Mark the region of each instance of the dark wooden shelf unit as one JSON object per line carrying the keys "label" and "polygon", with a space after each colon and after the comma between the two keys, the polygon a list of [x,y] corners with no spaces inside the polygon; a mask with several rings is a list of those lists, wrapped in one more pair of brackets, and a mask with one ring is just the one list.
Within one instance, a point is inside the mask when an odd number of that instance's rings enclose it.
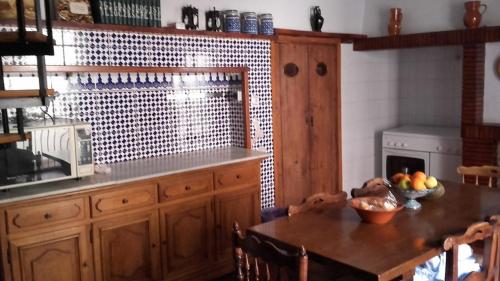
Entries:
{"label": "dark wooden shelf unit", "polygon": [[357,39],[354,41],[353,48],[356,51],[364,51],[389,49],[412,48],[440,46],[474,44],[500,41],[500,26],[494,26],[492,27],[483,27],[475,29],[468,29],[445,31],[410,34],[394,36],[374,37],[373,38]]}
{"label": "dark wooden shelf unit", "polygon": [[24,139],[21,135],[17,134],[0,134],[0,145],[5,144],[13,143],[16,142],[28,139],[31,139],[31,135],[30,133],[26,133],[24,137]]}
{"label": "dark wooden shelf unit", "polygon": [[37,32],[26,32],[26,39],[23,41],[19,41],[19,32],[13,31],[15,32],[0,32],[0,53],[3,56],[10,56],[17,55],[15,56],[26,55],[53,55],[54,53],[53,46],[54,42],[50,42],[50,39],[45,35],[41,33]]}
{"label": "dark wooden shelf unit", "polygon": [[[0,99],[7,99],[26,98],[36,98],[40,97],[39,90],[35,89],[37,90],[6,90],[0,91]],[[47,89],[46,92],[46,96],[53,96],[55,90],[51,89]]]}

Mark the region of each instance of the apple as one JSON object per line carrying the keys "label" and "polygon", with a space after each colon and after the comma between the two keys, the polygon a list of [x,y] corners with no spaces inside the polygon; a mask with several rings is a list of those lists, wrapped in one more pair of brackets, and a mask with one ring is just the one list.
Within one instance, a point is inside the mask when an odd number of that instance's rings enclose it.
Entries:
{"label": "apple", "polygon": [[409,189],[411,184],[411,180],[407,179],[403,179],[399,182],[398,187],[403,190],[407,190]]}
{"label": "apple", "polygon": [[435,188],[438,184],[438,182],[436,178],[432,176],[430,176],[426,179],[425,184],[425,185],[427,189],[431,189]]}

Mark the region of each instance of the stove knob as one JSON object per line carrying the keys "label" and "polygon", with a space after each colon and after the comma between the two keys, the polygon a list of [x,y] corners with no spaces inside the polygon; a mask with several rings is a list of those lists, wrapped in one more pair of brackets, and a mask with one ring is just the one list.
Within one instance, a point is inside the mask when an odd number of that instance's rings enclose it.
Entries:
{"label": "stove knob", "polygon": [[437,146],[436,150],[438,151],[442,151],[443,147],[442,149],[442,146]]}
{"label": "stove knob", "polygon": [[388,142],[388,145],[391,146],[395,146],[395,143],[393,142]]}
{"label": "stove knob", "polygon": [[406,148],[407,146],[408,148],[408,144],[407,143],[403,143],[403,145],[402,146]]}

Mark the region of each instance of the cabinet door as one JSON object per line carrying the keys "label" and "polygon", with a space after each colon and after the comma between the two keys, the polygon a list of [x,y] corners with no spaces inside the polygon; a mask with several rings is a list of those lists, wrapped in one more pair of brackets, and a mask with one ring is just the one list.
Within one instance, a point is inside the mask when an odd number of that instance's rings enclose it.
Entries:
{"label": "cabinet door", "polygon": [[160,220],[162,247],[163,263],[162,267],[165,280],[171,280],[183,275],[188,275],[202,269],[210,264],[213,260],[214,237],[213,231],[214,227],[213,220],[213,204],[212,197],[208,197],[173,205],[160,210]]}
{"label": "cabinet door", "polygon": [[88,233],[89,233],[88,227],[82,226],[23,238],[10,240],[9,245],[11,253],[13,280],[18,281],[31,281],[40,280],[63,281],[88,281],[93,280],[92,275],[92,266],[90,244]]}
{"label": "cabinet door", "polygon": [[311,118],[310,127],[311,145],[309,146],[310,152],[310,158],[311,194],[319,192],[329,192],[334,193],[340,191],[341,176],[340,171],[340,109],[338,85],[337,52],[338,45],[328,44],[310,44],[308,53],[309,61],[309,89]]}
{"label": "cabinet door", "polygon": [[109,281],[131,281],[160,280],[160,271],[159,267],[160,259],[158,225],[158,215],[156,211],[151,211],[138,213],[114,218],[96,222],[93,226],[94,250],[96,274],[96,280]]}
{"label": "cabinet door", "polygon": [[217,259],[230,259],[232,256],[232,227],[234,222],[237,221],[243,230],[260,222],[260,191],[258,187],[249,189],[241,190],[215,196],[216,216],[216,233]]}
{"label": "cabinet door", "polygon": [[[310,120],[309,103],[308,47],[304,44],[280,44],[279,51],[280,61],[279,70],[281,74],[280,78],[281,106],[282,174],[282,181],[284,201],[285,204],[298,204],[306,197],[311,194],[311,179],[309,169],[310,155],[309,151],[310,143],[309,124]],[[291,66],[292,64],[296,65],[297,75],[291,75],[287,74],[286,68]]]}

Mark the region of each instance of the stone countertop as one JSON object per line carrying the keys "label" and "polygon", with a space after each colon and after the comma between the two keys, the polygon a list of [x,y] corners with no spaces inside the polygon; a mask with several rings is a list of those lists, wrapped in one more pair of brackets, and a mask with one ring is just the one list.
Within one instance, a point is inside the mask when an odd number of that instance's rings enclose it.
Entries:
{"label": "stone countertop", "polygon": [[268,157],[268,153],[248,149],[233,147],[227,147],[200,151],[183,153],[161,157],[136,160],[116,163],[107,165],[111,168],[111,174],[97,174],[79,179],[74,179],[24,186],[0,191],[0,204],[12,203],[18,201],[44,197],[48,196],[80,191],[112,185],[122,184],[135,181],[174,174],[218,166],[252,160],[262,159]]}

